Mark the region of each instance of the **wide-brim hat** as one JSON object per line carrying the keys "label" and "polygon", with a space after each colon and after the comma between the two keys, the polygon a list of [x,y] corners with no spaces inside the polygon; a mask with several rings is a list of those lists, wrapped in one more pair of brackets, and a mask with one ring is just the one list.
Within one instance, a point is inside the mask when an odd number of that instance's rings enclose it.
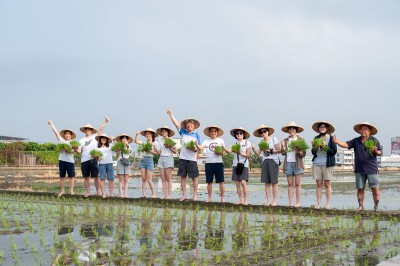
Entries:
{"label": "wide-brim hat", "polygon": [[283,128],[282,126],[282,131],[286,133],[288,133],[289,129],[289,128],[293,127],[297,128],[296,132],[299,133],[305,130],[304,129],[304,128],[298,125],[293,121],[291,121],[287,126],[286,124]]}
{"label": "wide-brim hat", "polygon": [[258,132],[262,129],[267,129],[270,137],[274,132],[274,128],[271,127],[267,125],[262,124],[261,126],[256,129],[253,133],[254,136],[258,137],[262,137],[262,135]]}
{"label": "wide-brim hat", "polygon": [[153,133],[154,137],[157,137],[158,135],[156,131],[155,132],[152,128],[148,128],[146,129],[141,131],[140,133],[142,136],[146,136],[145,135],[146,132],[150,132]]}
{"label": "wide-brim hat", "polygon": [[174,130],[173,130],[167,126],[163,126],[163,127],[158,128],[156,131],[158,135],[162,135],[161,132],[162,134],[162,129],[166,129],[169,133],[168,132],[169,137],[171,137],[175,135],[175,134]]}
{"label": "wide-brim hat", "polygon": [[223,135],[224,133],[224,131],[219,127],[215,125],[211,125],[211,126],[206,127],[203,131],[206,136],[211,137],[209,130],[212,128],[216,128],[217,130],[217,137],[219,137]]}
{"label": "wide-brim hat", "polygon": [[245,132],[244,133],[244,139],[246,139],[250,138],[250,133],[242,127],[237,127],[239,128],[234,128],[230,130],[230,134],[235,138],[236,138],[235,132],[240,130],[241,131]]}
{"label": "wide-brim hat", "polygon": [[124,133],[122,134],[117,136],[115,139],[117,142],[122,142],[122,137],[127,137],[128,141],[128,143],[132,143],[133,142],[133,138],[130,136]]}
{"label": "wide-brim hat", "polygon": [[362,123],[361,123],[354,125],[354,130],[358,133],[360,133],[360,130],[361,126],[365,125],[370,127],[371,131],[371,135],[374,135],[378,133],[378,131],[376,127],[368,122],[364,122]]}
{"label": "wide-brim hat", "polygon": [[194,128],[196,129],[200,127],[200,122],[197,120],[193,118],[188,118],[184,120],[181,123],[181,127],[185,129],[186,129],[186,123],[189,121],[193,121],[194,123]]}
{"label": "wide-brim hat", "polygon": [[72,132],[71,133],[71,139],[75,139],[76,137],[76,136],[75,132],[69,129],[64,129],[60,131],[60,136],[65,139],[65,138],[64,136],[66,131]]}
{"label": "wide-brim hat", "polygon": [[92,129],[92,133],[96,133],[97,131],[91,124],[87,124],[83,126],[80,128],[81,133],[82,132],[85,133],[85,128],[89,128]]}
{"label": "wide-brim hat", "polygon": [[335,131],[335,127],[330,123],[326,121],[319,121],[315,122],[312,126],[312,128],[315,132],[320,133],[319,130],[320,125],[323,124],[324,124],[328,126],[328,128],[326,132],[327,134],[331,134]]}
{"label": "wide-brim hat", "polygon": [[102,135],[98,135],[94,138],[99,142],[101,141],[99,140],[103,137],[107,138],[108,139],[108,143],[110,143],[114,140],[106,134],[104,133],[100,134]]}

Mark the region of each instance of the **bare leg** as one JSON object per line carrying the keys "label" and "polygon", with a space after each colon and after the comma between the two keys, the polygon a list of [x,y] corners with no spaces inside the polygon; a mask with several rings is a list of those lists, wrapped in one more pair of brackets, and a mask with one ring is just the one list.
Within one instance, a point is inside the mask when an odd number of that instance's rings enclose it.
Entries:
{"label": "bare leg", "polygon": [[277,184],[272,184],[272,188],[273,200],[271,205],[274,206],[278,205],[277,204],[278,190],[278,184],[276,183]]}
{"label": "bare leg", "polygon": [[167,168],[169,169],[165,169],[167,184],[167,198],[168,200],[171,196],[172,188],[172,174],[173,168]]}
{"label": "bare leg", "polygon": [[293,201],[293,192],[294,180],[294,176],[287,176],[288,186],[288,191],[289,205],[291,208]]}
{"label": "bare leg", "polygon": [[58,197],[61,197],[65,192],[65,177],[63,178],[64,177],[60,177],[60,191],[58,195]]}
{"label": "bare leg", "polygon": [[86,190],[86,195],[85,193],[84,197],[88,197],[90,194],[90,181],[89,177],[85,177],[84,179],[84,183]]}
{"label": "bare leg", "polygon": [[225,189],[224,186],[224,182],[220,182],[219,184],[221,197],[221,203],[222,203],[226,202],[224,200]]}
{"label": "bare leg", "polygon": [[160,170],[160,176],[162,180],[162,185],[163,195],[162,199],[165,199],[167,196],[168,185],[166,177],[166,168],[162,168],[158,169]]}
{"label": "bare leg", "polygon": [[316,191],[317,201],[317,205],[314,206],[316,207],[314,208],[319,209],[321,205],[322,192],[323,180],[321,179],[317,179],[316,182]]}
{"label": "bare leg", "polygon": [[374,202],[374,210],[377,211],[379,206],[380,196],[380,191],[379,187],[375,188],[371,188]]}
{"label": "bare leg", "polygon": [[300,206],[301,192],[301,179],[302,175],[296,175],[295,178],[296,195],[296,203],[295,207],[300,207],[301,205]]}
{"label": "bare leg", "polygon": [[147,170],[146,173],[146,180],[148,183],[150,187],[151,191],[151,197],[154,198],[156,197],[154,185],[153,180],[152,182],[153,171],[149,170]]}
{"label": "bare leg", "polygon": [[206,202],[212,202],[212,183],[207,183],[207,186],[208,198]]}
{"label": "bare leg", "polygon": [[237,193],[239,198],[239,202],[235,203],[238,204],[243,204],[243,197],[241,185],[240,181],[235,181],[235,184],[237,189]]}
{"label": "bare leg", "polygon": [[114,195],[114,191],[113,193],[114,189],[114,180],[109,180],[109,187],[110,197],[113,197]]}
{"label": "bare leg", "polygon": [[124,175],[118,175],[118,185],[119,193],[120,197],[123,197],[124,195],[122,187],[123,185],[124,179]]}
{"label": "bare leg", "polygon": [[70,189],[70,193],[71,195],[75,195],[74,190],[74,183],[75,179],[76,178],[73,177],[69,178]]}
{"label": "bare leg", "polygon": [[99,177],[94,177],[94,182],[97,194],[97,195],[101,195],[100,185],[100,181]]}
{"label": "bare leg", "polygon": [[181,177],[181,181],[182,197],[181,196],[180,201],[182,201],[186,199],[186,177]]}
{"label": "bare leg", "polygon": [[364,200],[364,194],[365,188],[361,188],[363,189],[358,189],[357,192],[357,197],[359,206],[357,210],[360,211],[364,210],[363,204]]}
{"label": "bare leg", "polygon": [[243,190],[244,199],[243,203],[244,205],[248,205],[247,197],[248,193],[247,188],[247,182],[245,180],[241,180],[242,192]]}
{"label": "bare leg", "polygon": [[331,181],[329,180],[325,180],[324,183],[326,195],[327,202],[326,205],[326,209],[330,209],[331,201]]}
{"label": "bare leg", "polygon": [[198,177],[193,177],[195,178],[192,178],[194,194],[193,193],[193,198],[191,199],[196,200],[197,200],[198,186]]}
{"label": "bare leg", "polygon": [[128,185],[129,175],[124,175],[124,196],[125,198],[129,197],[127,196],[128,190]]}
{"label": "bare leg", "polygon": [[271,201],[270,196],[271,190],[270,192],[271,188],[271,184],[265,183],[265,192],[267,201],[266,205],[268,206],[271,205]]}
{"label": "bare leg", "polygon": [[105,180],[103,179],[104,180],[100,180],[100,184],[101,194],[103,198],[106,198],[105,189]]}
{"label": "bare leg", "polygon": [[146,168],[141,168],[140,171],[141,171],[142,183],[142,196],[145,197],[146,197]]}

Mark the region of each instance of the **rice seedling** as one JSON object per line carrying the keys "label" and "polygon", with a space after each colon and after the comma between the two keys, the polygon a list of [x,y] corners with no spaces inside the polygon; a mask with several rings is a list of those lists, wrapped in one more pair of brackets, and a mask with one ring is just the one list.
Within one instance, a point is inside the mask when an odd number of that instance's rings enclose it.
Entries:
{"label": "rice seedling", "polygon": [[321,151],[325,152],[329,151],[329,147],[326,145],[325,144],[325,140],[322,138],[315,138],[312,143],[312,148],[317,149],[321,149]]}
{"label": "rice seedling", "polygon": [[365,147],[367,152],[372,156],[374,156],[374,153],[373,153],[375,146],[376,148],[376,144],[372,139],[368,139],[370,140],[367,140],[364,144]]}
{"label": "rice seedling", "polygon": [[176,146],[176,142],[170,138],[166,138],[165,140],[164,138],[164,146],[168,148],[171,148]]}
{"label": "rice seedling", "polygon": [[125,144],[122,142],[117,142],[112,146],[111,150],[114,152],[118,151],[119,150],[124,154],[128,154],[128,149],[127,149]]}
{"label": "rice seedling", "polygon": [[74,140],[73,140],[69,142],[71,143],[70,144],[73,149],[77,149],[80,145],[80,143],[78,141]]}
{"label": "rice seedling", "polygon": [[223,151],[223,150],[222,146],[215,146],[214,150],[214,154],[215,153],[219,155],[222,155]]}
{"label": "rice seedling", "polygon": [[59,143],[61,144],[57,144],[56,149],[55,147],[56,152],[60,152],[63,151],[71,153],[72,151],[72,146],[66,143]]}
{"label": "rice seedling", "polygon": [[139,146],[137,150],[140,153],[145,152],[149,152],[152,148],[152,143],[146,142],[144,143],[143,143],[140,145]]}
{"label": "rice seedling", "polygon": [[287,151],[292,152],[296,149],[300,149],[299,150],[304,152],[305,151],[308,149],[309,149],[309,147],[305,141],[304,139],[298,139],[290,142],[288,146],[289,150]]}
{"label": "rice seedling", "polygon": [[231,151],[235,153],[240,153],[241,146],[240,143],[236,143],[231,146]]}
{"label": "rice seedling", "polygon": [[184,147],[187,149],[191,150],[195,150],[196,148],[195,141],[191,140],[192,141],[186,142],[184,143]]}
{"label": "rice seedling", "polygon": [[264,151],[269,149],[269,143],[263,140],[264,141],[261,141],[258,145],[258,146],[260,150]]}
{"label": "rice seedling", "polygon": [[94,149],[92,150],[91,150],[90,154],[93,159],[98,160],[96,161],[102,160],[103,154],[102,152]]}

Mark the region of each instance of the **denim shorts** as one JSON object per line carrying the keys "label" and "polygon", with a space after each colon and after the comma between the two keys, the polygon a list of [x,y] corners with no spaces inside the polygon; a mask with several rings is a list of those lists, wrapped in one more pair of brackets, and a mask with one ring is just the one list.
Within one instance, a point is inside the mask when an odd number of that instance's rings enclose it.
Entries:
{"label": "denim shorts", "polygon": [[144,156],[141,161],[140,164],[139,168],[141,169],[142,168],[146,168],[148,170],[153,171],[154,169],[154,164],[153,157],[149,156]]}
{"label": "denim shorts", "polygon": [[99,175],[101,180],[105,180],[107,177],[107,180],[112,181],[114,180],[114,173],[113,164],[111,163],[107,164],[99,164]]}
{"label": "denim shorts", "polygon": [[369,188],[377,188],[379,187],[379,183],[378,174],[365,174],[355,172],[356,183],[356,187],[357,189],[361,189],[365,188],[366,181],[368,180],[368,184]]}
{"label": "denim shorts", "polygon": [[301,168],[296,169],[296,163],[294,162],[287,162],[286,167],[285,175],[288,176],[293,176],[300,175],[304,174],[304,170],[305,169]]}

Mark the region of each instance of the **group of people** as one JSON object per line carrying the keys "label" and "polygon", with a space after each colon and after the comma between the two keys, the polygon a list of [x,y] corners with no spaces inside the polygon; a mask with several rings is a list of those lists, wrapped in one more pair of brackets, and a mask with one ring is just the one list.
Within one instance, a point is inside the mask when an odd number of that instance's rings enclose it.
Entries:
{"label": "group of people", "polygon": [[[279,155],[284,155],[283,170],[287,178],[289,206],[301,207],[301,179],[304,172],[304,159],[307,150],[290,144],[294,141],[304,140],[299,135],[304,129],[293,121],[282,127],[282,131],[289,135],[281,141],[272,136],[276,130],[271,126],[263,124],[254,130],[253,135],[269,145],[255,145],[249,142],[250,133],[242,127],[237,127],[230,130],[230,134],[237,142],[230,148],[226,147],[224,141],[221,137],[224,133],[223,129],[216,125],[207,126],[202,132],[208,137],[204,141],[196,129],[200,128],[200,122],[192,117],[178,122],[170,108],[167,112],[181,138],[181,148],[179,154],[179,166],[177,175],[181,177],[181,201],[187,200],[187,176],[193,180],[193,200],[197,200],[199,170],[197,163],[199,150],[205,150],[206,158],[205,171],[208,195],[207,203],[212,201],[212,185],[214,181],[219,184],[221,202],[225,202],[224,173],[222,154],[233,153],[232,174],[231,179],[235,182],[238,198],[237,204],[248,204],[247,182],[249,178],[249,159],[252,151],[257,155],[262,157],[261,182],[265,184],[266,205],[273,206],[277,205],[279,167],[281,163]],[[59,196],[65,194],[65,176],[68,175],[70,182],[70,193],[74,195],[74,180],[75,174],[73,153],[81,153],[81,167],[86,190],[85,197],[90,195],[90,177],[93,178],[97,194],[105,198],[105,178],[109,181],[110,196],[114,196],[113,190],[114,172],[112,156],[112,142],[122,142],[115,151],[117,158],[117,175],[119,179],[118,188],[121,197],[127,197],[128,185],[128,178],[131,173],[128,157],[131,151],[129,144],[133,141],[137,144],[147,143],[150,148],[143,152],[139,167],[142,179],[142,195],[146,198],[146,185],[150,185],[151,197],[157,197],[152,179],[154,168],[153,155],[159,155],[158,166],[162,181],[163,199],[171,198],[172,182],[172,175],[174,164],[173,155],[178,151],[167,139],[175,135],[175,131],[166,125],[155,130],[148,128],[137,132],[134,139],[126,134],[122,134],[113,139],[102,132],[109,120],[107,116],[98,130],[88,123],[80,128],[85,135],[71,151],[61,150],[59,157],[60,183],[61,190]],[[379,142],[373,135],[377,135],[377,127],[367,122],[356,124],[354,129],[360,136],[346,142],[340,141],[332,134],[335,130],[334,125],[326,121],[317,121],[311,127],[317,134],[312,142],[311,151],[313,155],[312,175],[316,182],[317,203],[311,207],[321,209],[322,188],[326,189],[326,210],[331,208],[331,181],[336,160],[337,146],[355,150],[355,174],[359,211],[364,210],[364,193],[367,180],[372,191],[374,202],[374,210],[378,209],[380,195],[379,188],[377,156],[382,156],[382,148]],[[77,136],[71,129],[64,129],[58,132],[51,120],[48,121],[60,143],[69,143]],[[94,160],[90,154],[92,150],[100,150],[104,156],[98,161]],[[146,138],[143,142],[138,139],[139,134]],[[372,148],[365,145],[368,141],[373,143]],[[295,189],[295,201],[293,194]]]}

